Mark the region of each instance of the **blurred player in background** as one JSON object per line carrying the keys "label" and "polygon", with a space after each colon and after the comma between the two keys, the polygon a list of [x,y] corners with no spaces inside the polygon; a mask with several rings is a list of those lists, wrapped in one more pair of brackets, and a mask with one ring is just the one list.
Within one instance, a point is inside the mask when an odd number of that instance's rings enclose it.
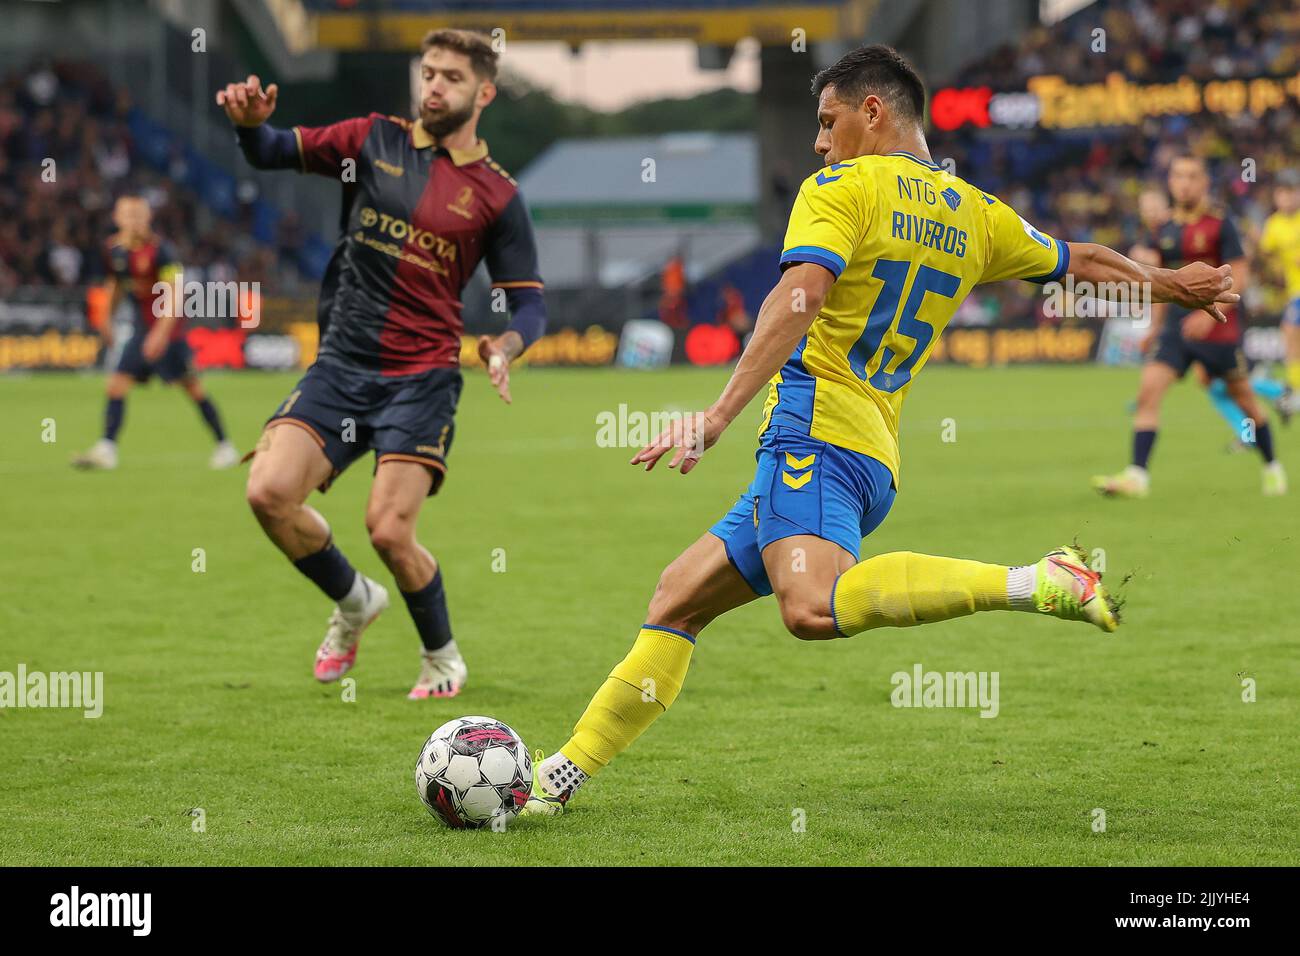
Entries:
{"label": "blurred player in background", "polygon": [[1286,399],[1288,411],[1295,412],[1300,394],[1300,174],[1295,170],[1285,170],[1278,176],[1273,195],[1276,209],[1266,221],[1259,242],[1259,259],[1267,275],[1283,282],[1287,301],[1282,320],[1282,329],[1286,351],[1286,378],[1292,393]]}
{"label": "blurred player in background", "polygon": [[439,564],[415,538],[417,520],[425,497],[436,494],[445,474],[460,391],[461,292],[481,259],[508,302],[512,321],[504,334],[479,339],[479,352],[502,399],[509,403],[508,365],[543,333],[546,317],[531,221],[515,181],[490,158],[476,131],[480,114],[496,95],[497,54],[483,35],[442,29],[424,38],[418,121],[372,114],[319,128],[278,129],[266,123],[276,106],[277,85],[263,89],[254,75],[217,93],[251,165],[261,169],[293,169],[334,178],[343,185],[343,231],[323,278],[318,315],[322,331],[319,357],[270,419],[256,450],[247,490],[248,502],[266,533],[291,561],[336,604],[315,660],[314,677],[324,682],[337,680],[353,666],[361,633],[388,606],[387,590],[354,569],[333,542],[328,523],[304,501],[314,488],[324,492],[336,477],[369,449],[377,463],[366,514],[371,543],[394,576],[424,647],[419,677],[408,697],[455,697],[467,681],[467,667],[452,634]]}
{"label": "blurred player in background", "polygon": [[[1263,491],[1267,496],[1286,493],[1286,478],[1281,463],[1276,460],[1268,417],[1253,392],[1241,346],[1242,330],[1237,307],[1224,308],[1225,322],[1216,324],[1210,314],[1173,305],[1152,311],[1152,327],[1144,340],[1147,357],[1142,370],[1135,416],[1131,464],[1117,475],[1093,477],[1092,486],[1106,496],[1145,497],[1150,489],[1148,466],[1157,435],[1161,403],[1170,386],[1182,377],[1194,363],[1199,363],[1209,379],[1222,378],[1229,396],[1244,416],[1237,422],[1237,431],[1251,438],[1264,461]],[[1174,215],[1155,234],[1155,247],[1165,268],[1178,268],[1197,262],[1212,265],[1230,264],[1236,290],[1246,283],[1246,263],[1238,231],[1231,219],[1212,213],[1209,206],[1210,177],[1203,158],[1186,153],[1172,159],[1168,175],[1169,191],[1174,203]]]}
{"label": "blurred player in background", "polygon": [[[1173,216],[1168,194],[1164,186],[1153,185],[1142,189],[1137,200],[1142,236],[1128,254],[1137,261],[1150,265],[1161,265],[1163,260],[1160,248],[1161,236]],[[1255,445],[1253,436],[1243,433],[1242,424],[1247,416],[1231,397],[1225,382],[1221,377],[1211,377],[1202,364],[1197,362],[1194,366],[1198,381],[1204,386],[1214,408],[1228,426],[1232,439],[1227,448],[1231,451],[1244,451]],[[1288,420],[1291,412],[1284,400],[1288,390],[1285,385],[1270,378],[1266,374],[1250,375],[1251,390],[1258,396],[1276,403],[1284,422]],[[1145,354],[1155,342],[1167,305],[1150,303],[1148,309],[1149,330],[1142,340],[1140,350]],[[1136,411],[1136,401],[1130,410]]]}
{"label": "blurred player in background", "polygon": [[142,196],[122,196],[114,205],[113,220],[119,231],[108,240],[106,251],[109,276],[105,290],[108,307],[102,331],[106,346],[112,346],[114,313],[124,297],[132,304],[132,331],[108,380],[104,434],[89,451],[72,459],[74,467],[85,469],[114,469],[118,463],[117,439],[123,424],[126,396],[135,383],[147,383],[155,373],[165,384],[179,384],[194,402],[217,443],[209,462],[213,469],[233,467],[240,457],[225,435],[220,415],[194,372],[183,318],[175,313],[181,298],[163,293],[158,286],[171,284],[182,269],[170,246],[152,231],[152,209]]}
{"label": "blurred player in background", "polygon": [[1013,567],[907,552],[884,553],[859,562],[860,542],[886,519],[899,484],[899,417],[905,397],[951,317],[977,284],[1007,279],[1053,282],[1068,273],[1087,282],[1150,282],[1154,298],[1200,309],[1235,301],[1229,270],[1195,262],[1178,271],[1143,266],[1101,245],[1057,241],[1036,230],[1006,205],[934,164],[924,136],[925,90],[912,66],[889,47],[871,46],[852,51],[815,77],[820,129],[814,147],[827,165],[803,183],[791,212],[780,263],[785,274],[763,303],[754,334],[718,401],[706,411],[677,422],[631,460],[649,470],[674,447],[669,466],[687,474],[766,384],[768,391],[754,480],[729,513],[664,570],[631,653],[609,674],[559,753],[536,762],[533,788],[524,813],[558,814],[575,790],[631,744],[678,697],[698,633],[715,618],[762,595],[775,594],[785,627],[800,640],[843,639],[877,627],[918,625],[993,610],[1029,612],[1089,623],[1109,632],[1119,626],[1117,608],[1078,547],[1057,547],[1034,564]]}

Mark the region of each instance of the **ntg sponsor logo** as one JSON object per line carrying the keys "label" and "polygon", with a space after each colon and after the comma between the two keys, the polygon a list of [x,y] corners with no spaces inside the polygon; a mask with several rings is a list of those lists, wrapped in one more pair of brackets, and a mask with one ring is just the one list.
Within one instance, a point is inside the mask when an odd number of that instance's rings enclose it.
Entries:
{"label": "ntg sponsor logo", "polygon": [[0,708],[60,708],[83,709],[83,717],[90,719],[100,718],[103,711],[103,672],[28,672],[25,664],[19,664],[16,672],[0,671]]}
{"label": "ntg sponsor logo", "polygon": [[901,671],[894,673],[891,678],[892,685],[891,704],[898,708],[980,708],[980,718],[995,718],[999,711],[999,672],[950,672],[924,671],[922,663],[916,663],[911,672]]}
{"label": "ntg sponsor logo", "polygon": [[151,893],[82,893],[77,885],[73,885],[68,893],[56,893],[51,898],[50,925],[56,927],[131,927],[134,936],[149,936],[151,929]]}

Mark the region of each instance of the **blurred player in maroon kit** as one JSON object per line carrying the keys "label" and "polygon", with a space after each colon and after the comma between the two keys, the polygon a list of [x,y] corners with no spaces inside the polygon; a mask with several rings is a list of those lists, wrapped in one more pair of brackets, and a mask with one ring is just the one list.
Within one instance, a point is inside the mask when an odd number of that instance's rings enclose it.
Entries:
{"label": "blurred player in maroon kit", "polygon": [[468,674],[451,630],[439,565],[414,536],[420,506],[442,485],[460,390],[461,292],[481,260],[507,299],[512,320],[504,334],[479,338],[478,350],[502,399],[509,403],[508,365],[542,334],[546,320],[532,226],[515,181],[491,159],[476,131],[479,116],[496,96],[497,55],[486,37],[461,30],[438,30],[425,37],[420,67],[420,116],[416,122],[374,113],[321,128],[276,129],[266,123],[276,105],[277,85],[263,89],[256,75],[217,92],[250,164],[263,169],[292,169],[337,178],[343,187],[342,233],[322,281],[319,309],[321,344],[317,360],[271,417],[256,450],[247,490],[248,502],[266,533],[300,571],[336,603],[313,670],[318,681],[336,681],[353,666],[361,633],[389,604],[386,589],[355,570],[334,544],[327,521],[304,502],[314,487],[324,492],[336,476],[370,449],[377,459],[366,518],[372,544],[397,581],[424,647],[420,676],[408,697],[455,697]]}
{"label": "blurred player in maroon kit", "polygon": [[218,444],[209,460],[212,468],[228,468],[238,463],[239,455],[226,438],[218,412],[192,368],[184,321],[168,303],[180,304],[181,298],[163,296],[158,284],[171,285],[182,269],[170,246],[151,231],[151,208],[143,197],[123,196],[114,205],[113,220],[119,231],[105,244],[109,277],[106,288],[108,307],[102,333],[107,345],[112,346],[112,318],[123,297],[131,301],[133,308],[132,332],[106,385],[107,398],[103,436],[89,451],[72,459],[75,468],[104,470],[115,468],[118,462],[117,438],[123,423],[126,396],[135,383],[147,383],[155,374],[166,384],[179,384],[195,403]]}
{"label": "blurred player in maroon kit", "polygon": [[[1274,454],[1273,439],[1265,411],[1252,390],[1245,359],[1241,350],[1242,328],[1238,307],[1224,308],[1225,322],[1217,324],[1209,314],[1169,305],[1152,307],[1152,330],[1146,335],[1146,358],[1142,372],[1135,416],[1131,464],[1114,476],[1097,476],[1092,485],[1105,496],[1146,497],[1151,485],[1147,468],[1156,437],[1161,404],[1168,388],[1198,362],[1210,379],[1222,379],[1228,395],[1247,417],[1240,426],[1253,432],[1254,444],[1264,461],[1263,490],[1267,496],[1286,493],[1286,476]],[[1167,183],[1175,207],[1172,218],[1158,227],[1152,238],[1162,266],[1175,269],[1190,262],[1232,265],[1233,290],[1239,292],[1247,281],[1247,265],[1238,232],[1231,219],[1211,213],[1208,201],[1210,178],[1202,158],[1184,153],[1171,162]]]}
{"label": "blurred player in maroon kit", "polygon": [[[1170,246],[1178,240],[1169,235],[1168,225],[1173,215],[1166,187],[1152,185],[1143,189],[1138,196],[1138,209],[1141,231],[1138,241],[1129,252],[1131,258],[1149,265],[1159,266],[1166,260],[1160,245]],[[1228,426],[1233,439],[1229,451],[1246,451],[1256,443],[1248,435],[1243,436],[1243,423],[1248,417],[1229,396],[1228,386],[1223,378],[1213,378],[1198,361],[1194,366],[1197,379],[1205,388],[1212,405]],[[1285,424],[1292,412],[1286,403],[1287,390],[1285,385],[1266,376],[1252,375],[1248,379],[1252,391],[1260,398],[1273,401]],[[1157,338],[1162,323],[1153,325],[1142,340],[1141,351],[1146,353]],[[1163,305],[1150,305],[1149,310],[1162,311]]]}

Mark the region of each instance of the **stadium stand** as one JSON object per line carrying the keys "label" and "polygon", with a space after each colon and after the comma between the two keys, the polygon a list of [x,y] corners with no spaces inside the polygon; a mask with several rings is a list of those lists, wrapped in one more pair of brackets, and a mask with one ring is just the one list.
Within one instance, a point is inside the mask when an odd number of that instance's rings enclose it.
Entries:
{"label": "stadium stand", "polygon": [[[1144,185],[1161,182],[1171,155],[1188,147],[1209,158],[1216,197],[1239,220],[1251,242],[1271,208],[1267,186],[1276,173],[1293,164],[1300,151],[1300,117],[1292,100],[1271,107],[1258,115],[1207,111],[1145,118],[1139,125],[1039,131],[964,128],[930,136],[934,156],[953,160],[956,172],[1003,198],[1047,232],[1073,240],[1095,241],[1125,249],[1137,237],[1136,198]],[[1120,65],[1131,81],[1172,83],[1186,77],[1199,82],[1295,73],[1300,66],[1300,11],[1288,0],[1196,4],[1172,0],[1112,0],[1100,3],[1106,54],[1091,52],[1099,11],[1090,7],[1056,24],[1028,32],[1018,46],[1004,49],[961,70],[953,87],[989,86],[994,90],[1024,90],[1031,77],[1055,73],[1073,84],[1100,83]],[[1002,321],[1037,321],[1043,298],[998,288],[977,297]],[[1259,317],[1275,318],[1280,305],[1263,286],[1248,291]]]}
{"label": "stadium stand", "polygon": [[[36,61],[28,69],[12,71],[0,81],[0,291],[11,292],[19,285],[72,288],[96,282],[104,278],[103,241],[112,233],[111,212],[114,198],[125,193],[143,193],[154,207],[156,229],[173,242],[194,279],[262,281],[264,288],[295,291],[319,269],[303,256],[307,240],[295,214],[282,212],[240,190],[234,175],[215,166],[133,106],[128,93],[110,83],[94,64],[75,61]],[[50,179],[46,160],[54,160]]]}
{"label": "stadium stand", "polygon": [[[217,279],[232,275],[309,298],[330,241],[260,198],[229,170],[216,167],[178,131],[152,121],[93,64],[43,61],[5,75],[0,89],[0,293],[22,286],[69,289],[99,280],[112,196],[142,190],[158,210],[158,229],[179,245],[187,267]],[[760,176],[756,140],[747,134],[693,134],[661,139],[563,140],[517,174],[537,220],[553,314],[597,315],[609,325],[658,315],[660,273],[669,259],[686,251],[687,312],[693,322],[714,322],[722,287],[733,286],[753,315],[776,274],[771,248],[781,236],[761,232],[749,211],[765,190],[787,207],[802,171],[765,183]],[[1242,222],[1249,243],[1268,211],[1270,179],[1300,155],[1300,118],[1294,95],[1246,118],[1227,110],[1148,116],[1136,124],[1069,128],[961,126],[931,131],[935,159],[952,161],[956,172],[1009,202],[1042,229],[1069,239],[1093,240],[1125,248],[1137,235],[1136,197],[1143,185],[1160,180],[1170,154],[1189,145],[1211,159],[1216,195]],[[1300,12],[1290,0],[1223,0],[1209,5],[1181,0],[1103,0],[1057,23],[1028,31],[1019,42],[957,69],[931,92],[947,87],[1023,92],[1035,77],[1055,73],[1071,84],[1100,83],[1116,69],[1138,83],[1212,82],[1261,76],[1294,77],[1300,68]],[[975,325],[1036,323],[1043,299],[1031,288],[1000,284],[973,295],[956,321]],[[660,156],[655,210],[639,202],[638,186],[601,178],[612,157],[636,170],[648,156]],[[1261,320],[1277,307],[1262,289],[1249,292]],[[39,184],[42,159],[58,162],[57,184]],[[1106,30],[1104,56],[1092,51],[1098,17]],[[352,5],[319,0],[313,9],[347,11]],[[477,287],[465,296],[469,307],[484,293]],[[1243,176],[1242,158],[1251,160],[1253,180]]]}

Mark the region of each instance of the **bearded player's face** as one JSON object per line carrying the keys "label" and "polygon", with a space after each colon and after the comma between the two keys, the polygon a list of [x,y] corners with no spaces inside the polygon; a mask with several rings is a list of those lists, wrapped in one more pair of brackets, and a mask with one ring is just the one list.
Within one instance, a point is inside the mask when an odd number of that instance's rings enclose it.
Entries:
{"label": "bearded player's face", "polygon": [[454,50],[434,47],[426,51],[421,60],[420,103],[420,120],[430,134],[436,137],[443,137],[455,131],[474,117],[475,113],[491,100],[494,89],[492,82],[480,78],[474,73],[469,57]]}

